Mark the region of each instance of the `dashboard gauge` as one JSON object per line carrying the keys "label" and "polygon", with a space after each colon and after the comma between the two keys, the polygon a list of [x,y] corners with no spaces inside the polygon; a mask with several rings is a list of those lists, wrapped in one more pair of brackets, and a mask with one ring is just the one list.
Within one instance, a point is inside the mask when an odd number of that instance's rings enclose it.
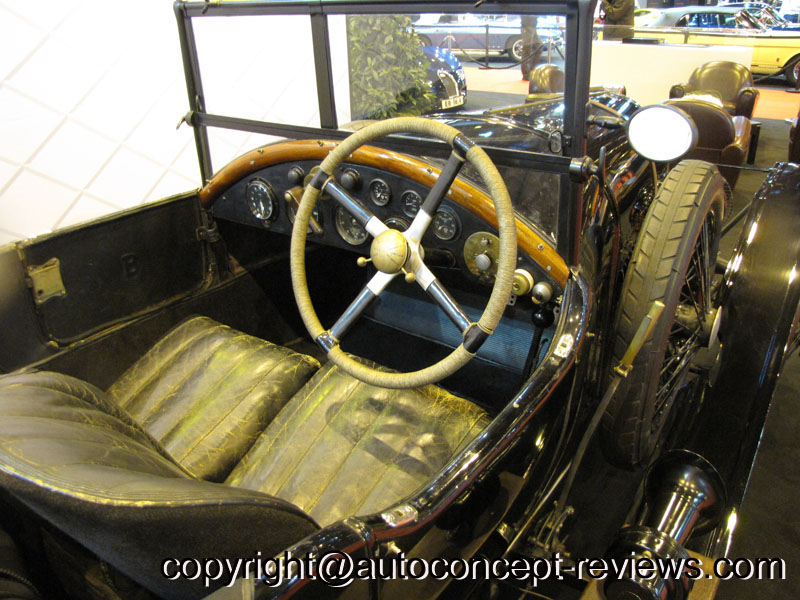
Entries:
{"label": "dashboard gauge", "polygon": [[391,199],[391,188],[386,182],[381,179],[373,179],[369,185],[369,192],[371,201],[378,206],[385,206]]}
{"label": "dashboard gauge", "polygon": [[[312,218],[316,223],[317,227],[315,228],[313,223],[310,222],[308,229],[308,233],[322,233],[322,220],[317,206],[315,205],[312,211]],[[287,215],[290,223],[294,224],[296,213],[295,203],[287,201],[286,205]]]}
{"label": "dashboard gauge", "polygon": [[268,221],[274,219],[277,215],[276,197],[271,185],[263,180],[255,179],[248,183],[245,193],[245,197],[251,212],[255,217],[263,221]]}
{"label": "dashboard gauge", "polygon": [[433,234],[439,239],[443,241],[450,241],[456,238],[460,231],[460,224],[458,216],[450,209],[444,208],[436,212],[432,222]]}
{"label": "dashboard gauge", "polygon": [[342,238],[349,244],[354,246],[358,246],[362,244],[367,240],[368,236],[367,232],[357,219],[342,207],[336,207],[334,217],[336,230]]}
{"label": "dashboard gauge", "polygon": [[409,225],[408,221],[400,217],[390,217],[383,222],[388,227],[400,231],[404,231],[408,229]]}
{"label": "dashboard gauge", "polygon": [[409,217],[414,218],[422,205],[422,200],[419,194],[410,190],[405,192],[404,192],[401,198],[401,204],[403,212]]}

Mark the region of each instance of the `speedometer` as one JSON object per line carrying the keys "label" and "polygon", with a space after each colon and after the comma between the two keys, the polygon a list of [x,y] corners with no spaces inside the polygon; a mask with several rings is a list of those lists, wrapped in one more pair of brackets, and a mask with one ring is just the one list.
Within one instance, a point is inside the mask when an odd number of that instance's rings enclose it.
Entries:
{"label": "speedometer", "polygon": [[420,196],[417,192],[409,190],[403,193],[401,197],[401,206],[403,211],[407,216],[412,218],[415,217],[422,203],[422,200]]}
{"label": "speedometer", "polygon": [[271,185],[267,182],[258,179],[254,179],[248,183],[245,192],[245,197],[251,212],[255,217],[262,221],[268,221],[273,219],[276,215],[276,197]]}
{"label": "speedometer", "polygon": [[450,241],[456,238],[460,231],[460,223],[457,215],[450,209],[445,207],[436,212],[432,222],[432,226],[434,235],[441,240],[446,241]]}
{"label": "speedometer", "polygon": [[359,223],[357,219],[342,207],[338,206],[335,210],[334,218],[336,230],[342,238],[349,244],[354,246],[358,246],[362,244],[367,240],[368,234],[364,227]]}
{"label": "speedometer", "polygon": [[391,200],[391,189],[387,183],[381,179],[374,179],[369,185],[369,190],[370,198],[375,205],[384,206]]}

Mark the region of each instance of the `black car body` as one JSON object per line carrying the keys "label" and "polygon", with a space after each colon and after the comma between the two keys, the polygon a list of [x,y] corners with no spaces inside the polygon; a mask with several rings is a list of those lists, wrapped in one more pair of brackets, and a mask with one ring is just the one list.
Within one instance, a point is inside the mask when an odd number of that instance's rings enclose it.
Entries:
{"label": "black car body", "polygon": [[436,110],[447,110],[463,106],[467,95],[467,84],[464,70],[460,61],[448,50],[433,46],[423,46],[423,51],[428,62],[428,81],[437,99]]}
{"label": "black car body", "polygon": [[[32,407],[42,386],[31,369],[72,376],[96,385],[95,402],[119,431],[140,430],[98,390],[117,386],[124,373],[164,332],[191,314],[201,314],[253,335],[334,356],[340,343],[331,332],[357,310],[365,317],[347,338],[345,349],[394,369],[411,371],[465,343],[476,355],[470,364],[441,381],[449,392],[479,404],[487,419],[441,466],[378,510],[317,523],[287,499],[185,475],[170,461],[169,477],[151,465],[174,460],[166,451],[134,466],[115,462],[116,453],[147,444],[144,434],[125,446],[113,440],[76,459],[73,432],[91,421],[60,406],[43,417],[11,402],[0,411],[0,477],[8,526],[22,545],[49,549],[27,564],[40,577],[57,562],[59,575],[45,589],[80,596],[100,587],[122,596],[198,597],[208,593],[263,597],[494,597],[498,594],[534,593],[552,599],[576,598],[592,578],[575,567],[586,557],[688,559],[687,548],[711,560],[725,557],[777,375],[798,333],[798,166],[777,164],[756,196],[737,250],[712,289],[715,258],[705,245],[716,241],[721,212],[704,214],[686,247],[687,261],[700,260],[677,284],[681,293],[658,322],[656,302],[639,301],[633,331],[651,322],[663,338],[660,351],[649,341],[635,363],[622,353],[639,339],[624,341],[618,306],[629,300],[647,236],[668,200],[663,188],[692,176],[714,185],[714,210],[720,211],[725,189],[714,166],[690,160],[670,169],[635,152],[625,132],[639,106],[622,95],[588,91],[593,3],[518,4],[520,13],[554,12],[567,18],[566,94],[515,106],[435,116],[431,121],[457,129],[452,146],[413,130],[353,150],[332,173],[314,169],[352,133],[339,127],[333,99],[327,18],[347,11],[416,13],[418,3],[322,2],[313,5],[291,2],[175,3],[186,72],[189,106],[204,181],[201,189],[89,224],[2,248],[3,290],[1,364],[0,403],[28,380]],[[308,14],[315,43],[320,128],[257,122],[206,112],[192,29],[194,19],[254,14]],[[452,188],[442,191],[421,242],[426,261],[454,301],[419,290],[407,272],[369,306],[358,305],[374,275],[364,269],[372,215],[388,227],[405,231],[428,205],[426,196],[450,172]],[[496,207],[472,165],[452,167],[476,143],[485,145],[510,193],[512,213],[514,291],[494,332],[478,350],[474,321],[505,264],[501,255],[509,217]],[[654,365],[659,393],[670,396],[632,445],[616,438],[613,411],[626,416],[627,401],[652,401],[626,384]],[[224,127],[289,138],[254,149],[215,172],[210,161],[208,127]],[[327,332],[305,335],[290,281],[296,270],[298,235],[310,244],[301,248],[323,322],[336,322]],[[628,588],[678,599],[692,579],[681,568],[676,576],[608,578],[608,597],[623,598]],[[462,564],[442,577],[353,576],[354,562],[390,571],[401,558]],[[245,556],[262,560],[287,553],[297,562],[285,571],[214,578],[206,569]],[[469,319],[460,333],[440,311],[436,307],[463,308]],[[448,416],[426,414],[422,425],[448,435]],[[426,461],[409,454],[386,487]],[[448,3],[451,12],[496,12],[496,6]],[[320,475],[300,478],[292,493],[318,489]],[[371,452],[379,456],[401,428],[390,429]],[[491,560],[501,568],[463,577],[464,571]],[[356,412],[339,433],[345,437],[363,426]],[[697,320],[684,308],[713,298]],[[220,421],[229,441],[245,425]],[[369,408],[393,392],[384,389],[363,402]],[[602,418],[604,450],[592,436]],[[232,362],[228,383],[245,376]],[[318,464],[338,455],[332,442]],[[26,416],[24,442],[13,433]],[[202,361],[185,379],[211,369]],[[180,351],[154,371],[183,360]],[[326,193],[314,207],[304,195]],[[611,468],[604,454],[627,469]],[[353,473],[356,485],[370,469]],[[508,577],[512,562],[523,574]],[[665,246],[684,245],[681,234]]]}

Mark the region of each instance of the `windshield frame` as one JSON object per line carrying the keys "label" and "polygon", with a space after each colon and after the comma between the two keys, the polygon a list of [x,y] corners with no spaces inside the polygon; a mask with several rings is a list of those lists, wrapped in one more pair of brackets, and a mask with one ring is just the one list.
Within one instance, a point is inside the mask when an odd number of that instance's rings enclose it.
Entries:
{"label": "windshield frame", "polygon": [[[515,14],[558,15],[565,17],[566,55],[564,65],[565,79],[575,84],[566,86],[564,100],[562,156],[524,150],[484,147],[492,160],[500,167],[517,167],[555,173],[560,176],[556,241],[556,249],[569,265],[577,265],[582,208],[582,178],[573,175],[579,171],[586,153],[585,125],[589,95],[589,73],[591,61],[592,18],[595,0],[563,0],[559,2],[508,2],[499,7],[493,3],[449,2],[334,0],[301,1],[297,0],[279,1],[251,0],[209,2],[202,0],[178,0],[173,4],[178,26],[190,110],[183,120],[193,127],[203,185],[214,175],[207,128],[214,127],[271,135],[293,139],[345,139],[351,132],[339,129],[335,107],[328,19],[329,15],[364,14],[413,14],[423,12],[497,14],[499,10]],[[206,109],[197,47],[192,22],[195,18],[263,16],[264,15],[307,15],[310,19],[320,120],[320,128],[267,122],[208,113]],[[452,149],[442,142],[404,138],[400,141],[385,138],[374,145],[405,152],[446,158]]]}

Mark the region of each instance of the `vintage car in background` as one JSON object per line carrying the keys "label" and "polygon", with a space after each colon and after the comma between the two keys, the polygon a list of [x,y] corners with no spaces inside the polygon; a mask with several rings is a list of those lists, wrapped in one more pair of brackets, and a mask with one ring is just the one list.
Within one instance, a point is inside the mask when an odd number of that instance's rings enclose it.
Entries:
{"label": "vintage car in background", "polygon": [[462,64],[455,55],[447,49],[433,46],[423,46],[422,49],[429,65],[427,71],[429,84],[436,97],[436,110],[447,110],[462,106],[466,102],[467,86],[465,74]]}
{"label": "vintage car in background", "polygon": [[[514,5],[532,15],[545,8],[566,21],[565,94],[485,110],[348,123],[338,111],[343,13],[411,13],[419,4],[323,1],[312,4],[257,2],[175,2],[189,104],[202,177],[199,189],[0,249],[0,366],[0,522],[21,550],[21,559],[2,569],[31,597],[120,598],[323,598],[536,597],[565,600],[596,584],[579,565],[589,557],[673,562],[678,570],[611,573],[601,584],[607,600],[642,598],[684,599],[694,584],[707,584],[711,560],[726,556],[778,374],[799,330],[800,166],[778,163],[754,198],[733,256],[717,266],[728,191],[715,165],[681,158],[697,139],[687,115],[666,105],[642,108],[625,96],[589,89],[592,3],[580,1]],[[316,53],[316,113],[296,115],[297,123],[259,121],[207,111],[194,25],[252,16],[309,18],[307,43]],[[271,136],[269,142],[216,168],[210,150],[217,128]],[[391,576],[392,567],[409,563],[438,569],[424,576]],[[455,2],[446,4],[452,14],[491,11],[494,7]],[[267,39],[240,37],[243,53],[263,52]]]}
{"label": "vintage car in background", "polygon": [[[488,52],[492,54],[505,54],[518,63],[524,58],[521,22],[519,15],[491,15],[469,14],[464,15],[434,14],[421,15],[414,25],[414,29],[424,43],[472,53],[482,54]],[[543,17],[537,24],[537,33],[545,49],[549,46],[555,52],[563,52],[563,23],[557,18]]]}
{"label": "vintage car in background", "polygon": [[703,44],[718,45],[748,46],[753,48],[751,71],[756,75],[784,74],[789,82],[794,86],[800,76],[800,31],[767,29],[745,9],[722,6],[684,6],[660,11],[658,18],[645,27],[636,27],[635,32],[636,37],[649,37],[661,39],[667,43]]}
{"label": "vintage car in background", "polygon": [[657,18],[649,24],[655,27],[687,27],[710,28],[741,29],[752,29],[759,30],[764,28],[755,16],[740,7],[725,6],[687,6],[659,10]]}

